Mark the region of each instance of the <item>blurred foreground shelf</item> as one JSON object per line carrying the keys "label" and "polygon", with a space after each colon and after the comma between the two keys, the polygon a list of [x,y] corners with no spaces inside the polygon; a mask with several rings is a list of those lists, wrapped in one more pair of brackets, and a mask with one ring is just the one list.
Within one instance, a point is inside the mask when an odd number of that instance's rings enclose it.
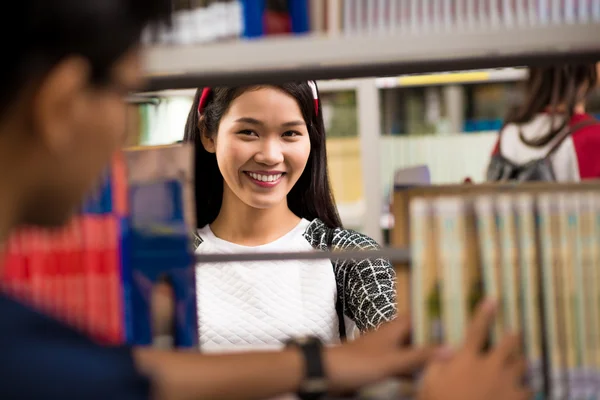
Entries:
{"label": "blurred foreground shelf", "polygon": [[390,36],[350,36],[328,37],[302,36],[243,40],[205,45],[148,47],[145,53],[145,72],[150,81],[147,90],[181,89],[206,85],[269,83],[310,79],[338,79],[462,70],[533,65],[562,62],[594,62],[600,59],[600,24],[596,23],[565,24],[507,29],[503,28],[474,31],[459,31],[419,34],[406,34]]}

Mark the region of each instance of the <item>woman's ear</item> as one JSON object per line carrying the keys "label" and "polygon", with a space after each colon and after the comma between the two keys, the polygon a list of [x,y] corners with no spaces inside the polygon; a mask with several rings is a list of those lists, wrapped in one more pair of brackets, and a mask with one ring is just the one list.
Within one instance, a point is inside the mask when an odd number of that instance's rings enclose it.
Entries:
{"label": "woman's ear", "polygon": [[198,125],[198,129],[201,142],[205,150],[210,153],[216,153],[216,147],[214,137],[206,128],[204,121],[204,115],[199,120]]}
{"label": "woman's ear", "polygon": [[210,153],[214,153],[216,152],[216,148],[215,141],[213,136],[210,136],[204,132],[201,132],[200,137],[203,146],[206,151]]}

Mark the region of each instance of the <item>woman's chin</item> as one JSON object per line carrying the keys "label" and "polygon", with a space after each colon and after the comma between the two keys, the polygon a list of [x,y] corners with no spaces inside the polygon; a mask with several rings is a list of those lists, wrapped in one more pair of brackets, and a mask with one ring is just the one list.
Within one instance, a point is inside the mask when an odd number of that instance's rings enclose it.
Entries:
{"label": "woman's chin", "polygon": [[260,196],[253,195],[248,198],[244,199],[244,203],[253,208],[258,209],[264,210],[276,207],[282,204],[281,203],[286,201],[286,197],[282,198],[279,196]]}

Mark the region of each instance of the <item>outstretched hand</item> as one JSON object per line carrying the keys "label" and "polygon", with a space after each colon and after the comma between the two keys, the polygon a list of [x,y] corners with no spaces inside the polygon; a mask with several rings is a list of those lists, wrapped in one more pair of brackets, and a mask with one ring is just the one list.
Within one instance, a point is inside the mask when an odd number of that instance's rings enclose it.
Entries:
{"label": "outstretched hand", "polygon": [[443,358],[438,358],[430,363],[425,371],[419,396],[419,400],[525,400],[531,397],[530,391],[523,386],[523,380],[526,370],[526,361],[522,355],[520,335],[514,334],[508,334],[503,337],[499,344],[488,352],[481,353],[486,342],[494,316],[495,307],[494,303],[487,301],[479,306],[468,330],[465,342],[455,353]]}
{"label": "outstretched hand", "polygon": [[353,391],[388,378],[406,376],[422,369],[426,363],[436,356],[436,347],[411,347],[407,344],[410,333],[410,324],[408,318],[399,318],[382,326],[376,331],[368,333],[359,339],[339,347],[330,349],[326,353],[325,360],[332,393],[344,393]]}

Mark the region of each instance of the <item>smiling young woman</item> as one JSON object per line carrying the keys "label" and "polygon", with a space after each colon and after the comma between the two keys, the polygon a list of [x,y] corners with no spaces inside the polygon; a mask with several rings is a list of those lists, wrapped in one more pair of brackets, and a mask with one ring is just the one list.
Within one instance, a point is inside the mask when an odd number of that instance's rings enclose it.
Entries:
{"label": "smiling young woman", "polygon": [[[212,253],[306,251],[335,249],[354,250],[379,248],[372,239],[357,232],[343,229],[331,192],[327,170],[324,123],[315,82],[299,82],[275,86],[225,87],[198,90],[186,127],[185,141],[195,142],[196,160],[197,253]],[[204,350],[236,350],[244,348],[279,348],[289,337],[312,334],[333,345],[346,336],[376,328],[396,316],[395,273],[390,263],[382,258],[355,262],[320,260],[259,263],[198,264],[197,273],[198,316],[201,329],[200,343]]]}

